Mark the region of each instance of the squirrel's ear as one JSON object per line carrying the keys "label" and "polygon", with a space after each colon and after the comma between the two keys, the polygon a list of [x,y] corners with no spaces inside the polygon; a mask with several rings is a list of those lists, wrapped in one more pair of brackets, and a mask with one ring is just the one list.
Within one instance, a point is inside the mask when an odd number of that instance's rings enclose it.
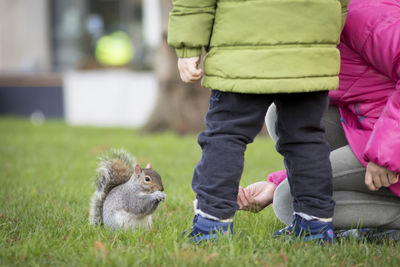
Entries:
{"label": "squirrel's ear", "polygon": [[151,163],[147,163],[146,168],[151,169],[152,167]]}
{"label": "squirrel's ear", "polygon": [[139,164],[138,163],[135,167],[135,170],[134,171],[136,175],[139,175],[142,171],[142,170]]}

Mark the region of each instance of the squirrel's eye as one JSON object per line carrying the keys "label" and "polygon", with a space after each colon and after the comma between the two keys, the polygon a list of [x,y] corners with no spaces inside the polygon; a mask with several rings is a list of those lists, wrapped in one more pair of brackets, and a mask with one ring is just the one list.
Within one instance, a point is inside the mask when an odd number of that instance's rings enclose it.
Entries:
{"label": "squirrel's eye", "polygon": [[146,175],[145,180],[146,182],[150,182],[151,180],[151,178],[147,176]]}

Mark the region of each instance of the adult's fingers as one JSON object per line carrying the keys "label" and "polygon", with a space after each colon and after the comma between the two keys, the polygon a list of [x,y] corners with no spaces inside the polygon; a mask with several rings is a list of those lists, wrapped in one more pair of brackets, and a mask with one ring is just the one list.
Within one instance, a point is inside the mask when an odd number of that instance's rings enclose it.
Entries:
{"label": "adult's fingers", "polygon": [[244,192],[244,188],[243,187],[239,187],[239,191],[238,196],[239,202],[240,204],[238,205],[242,205],[241,209],[243,209],[248,210],[249,204],[248,200],[247,200]]}
{"label": "adult's fingers", "polygon": [[243,191],[246,198],[249,204],[253,204],[254,202],[254,198],[252,194],[248,190],[244,189]]}
{"label": "adult's fingers", "polygon": [[368,170],[365,175],[365,184],[368,188],[368,189],[372,191],[376,191],[378,189],[376,189],[372,179],[372,176],[370,172]]}
{"label": "adult's fingers", "polygon": [[381,177],[380,181],[382,186],[385,187],[389,187],[390,185],[390,181],[389,177],[390,173],[388,172],[386,173],[384,173],[380,175],[380,179]]}
{"label": "adult's fingers", "polygon": [[243,193],[241,191],[241,186],[239,186],[237,198],[237,202],[241,210],[243,206],[243,200],[242,202],[241,196]]}
{"label": "adult's fingers", "polygon": [[252,212],[257,212],[259,211],[258,204],[253,194],[246,188],[245,190],[244,188],[244,193],[247,200],[249,204],[248,205],[248,210],[250,210]]}
{"label": "adult's fingers", "polygon": [[399,180],[399,175],[395,174],[397,173],[390,172],[388,176],[389,176],[389,182],[390,184],[394,184],[398,182]]}
{"label": "adult's fingers", "polygon": [[378,190],[381,186],[382,188],[382,180],[384,180],[385,179],[383,174],[379,174],[381,175],[375,175],[372,177],[374,186],[375,186],[376,190]]}
{"label": "adult's fingers", "polygon": [[239,206],[240,211],[241,210],[244,209],[244,206],[240,195],[238,193],[237,202]]}

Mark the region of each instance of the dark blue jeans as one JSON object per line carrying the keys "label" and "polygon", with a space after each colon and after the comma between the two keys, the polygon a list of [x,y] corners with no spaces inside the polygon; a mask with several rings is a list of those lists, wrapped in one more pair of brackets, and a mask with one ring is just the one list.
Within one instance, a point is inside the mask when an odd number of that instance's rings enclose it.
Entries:
{"label": "dark blue jeans", "polygon": [[219,218],[224,219],[232,217],[238,208],[237,201],[238,188],[244,165],[244,154],[247,146],[262,129],[267,109],[272,102],[276,103],[278,116],[276,128],[279,139],[276,146],[277,151],[283,156],[292,195],[294,199],[293,204],[295,212],[302,212],[315,216],[325,218],[332,217],[335,203],[332,199],[332,172],[329,157],[330,150],[324,138],[325,130],[321,123],[321,119],[328,106],[328,91],[318,92],[283,94],[244,94],[215,91],[211,92],[209,108],[206,118],[206,130],[199,134],[198,142],[202,150],[202,157],[195,169],[192,184],[193,189],[197,195],[198,206],[202,211]]}

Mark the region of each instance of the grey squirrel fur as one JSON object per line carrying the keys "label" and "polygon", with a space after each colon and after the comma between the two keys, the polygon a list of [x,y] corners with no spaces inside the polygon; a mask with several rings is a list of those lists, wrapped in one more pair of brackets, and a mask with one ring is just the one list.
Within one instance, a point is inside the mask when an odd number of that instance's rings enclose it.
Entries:
{"label": "grey squirrel fur", "polygon": [[142,226],[146,228],[151,227],[152,223],[151,216],[158,206],[160,202],[164,200],[166,196],[162,191],[164,190],[160,175],[152,169],[150,163],[143,169],[138,165],[133,157],[127,152],[123,150],[112,150],[100,158],[96,182],[96,190],[91,200],[90,213],[90,223],[93,224],[107,225],[114,229],[121,228],[134,230],[135,227]]}

